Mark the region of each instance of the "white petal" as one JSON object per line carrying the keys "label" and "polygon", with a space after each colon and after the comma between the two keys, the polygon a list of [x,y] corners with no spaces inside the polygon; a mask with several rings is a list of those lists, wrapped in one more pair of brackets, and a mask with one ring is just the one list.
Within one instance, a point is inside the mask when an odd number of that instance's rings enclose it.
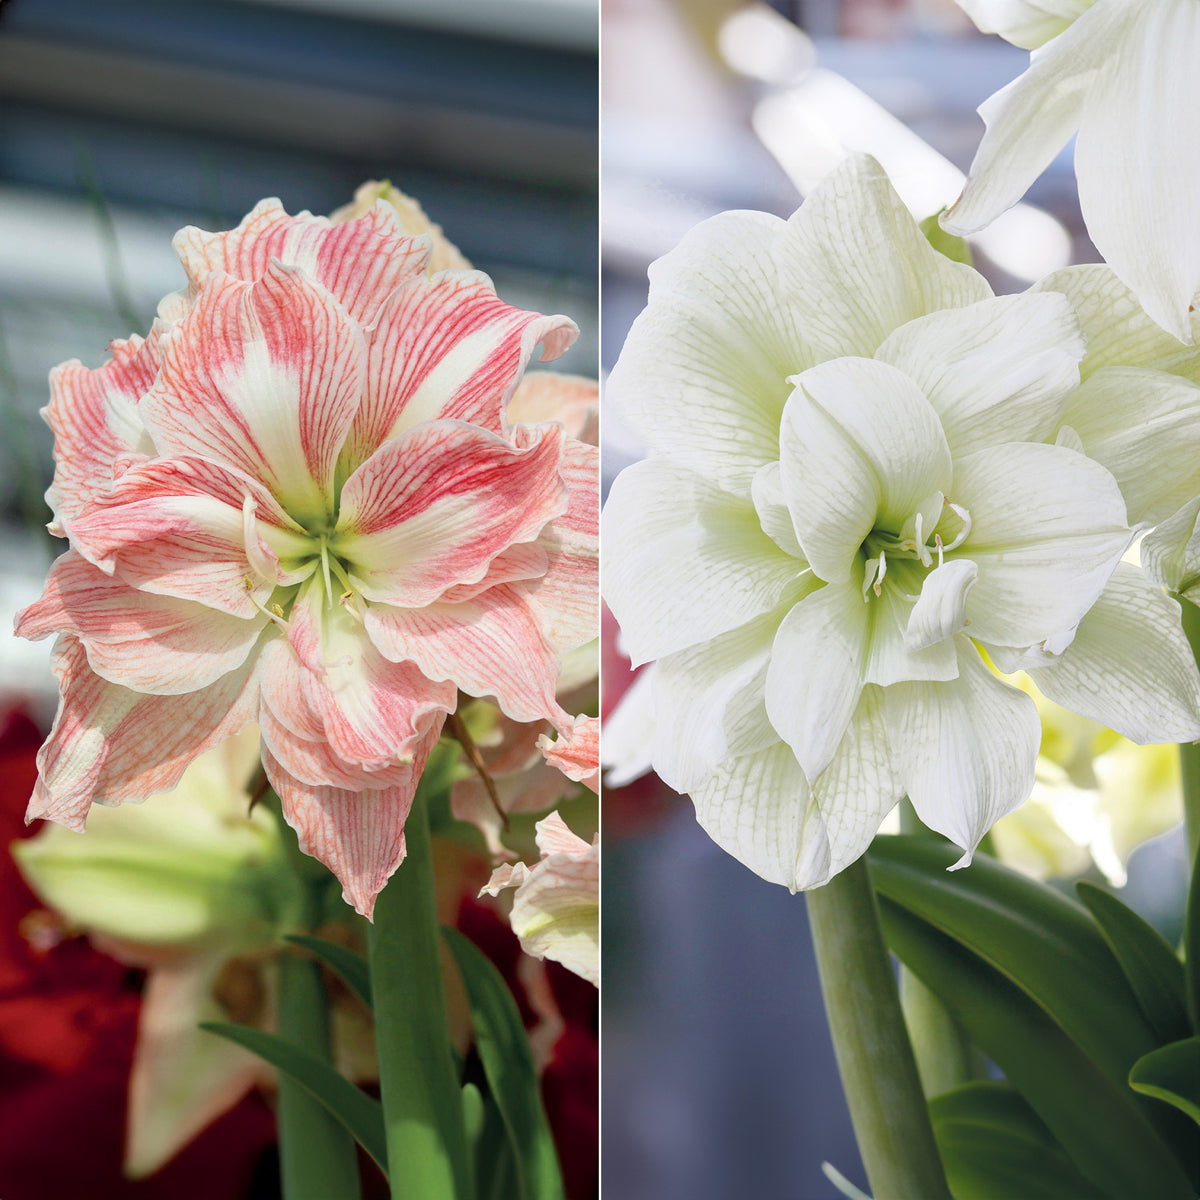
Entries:
{"label": "white petal", "polygon": [[1138,568],[1121,562],[1105,590],[1076,631],[1074,640],[1054,665],[1029,672],[1032,679],[1048,698],[1141,744],[1200,740],[1200,675],[1181,626],[1179,604],[1147,580]]}
{"label": "white petal", "polygon": [[1092,4],[1095,0],[957,0],[981,32],[997,34],[1015,45],[1027,49],[1037,48],[1060,33]]}
{"label": "white petal", "polygon": [[966,603],[971,636],[986,642],[1023,648],[1076,625],[1100,593],[1130,541],[1123,500],[1115,480],[1102,466],[1067,448],[1015,442],[971,455],[956,462],[952,499],[970,512],[973,528],[957,557],[968,558],[978,565],[978,580]]}
{"label": "white petal", "polygon": [[766,676],[766,709],[773,727],[791,747],[810,782],[816,779],[830,762],[857,705],[862,688],[869,633],[869,612],[858,580],[824,586],[797,604],[778,627]]}
{"label": "white petal", "polygon": [[[1085,107],[1076,147],[1075,165],[1082,212],[1090,237],[1111,267],[1136,294],[1151,318],[1183,342],[1191,342],[1189,307],[1200,284],[1200,225],[1195,216],[1200,190],[1200,142],[1184,119],[1200,110],[1200,6],[1189,0],[1157,0],[1150,4],[1126,4],[1129,26],[1119,31],[1121,42],[1100,84],[1092,89]],[[1118,6],[1097,4],[1094,14]]]}
{"label": "white petal", "polygon": [[979,840],[995,821],[1015,809],[1031,792],[1042,729],[1033,699],[993,676],[970,643],[962,639],[959,678],[945,683],[906,682],[884,690],[884,707],[888,740],[908,795],[922,821],[967,851],[955,866],[965,866]]}
{"label": "white petal", "polygon": [[[1200,384],[1200,350],[1195,345],[1185,346],[1149,318],[1134,294],[1106,264],[1085,264],[1065,268],[1046,277],[1032,287],[1030,291],[1055,291],[1065,295],[1076,311],[1086,343],[1086,352],[1079,369],[1083,380],[1102,367],[1117,366],[1151,367],[1184,376]],[[1200,329],[1200,313],[1192,313],[1191,318],[1193,340]]]}
{"label": "white petal", "polygon": [[604,719],[601,743],[601,765],[606,768],[605,785],[611,787],[621,787],[652,770],[652,757],[656,734],[655,706],[653,695],[653,675],[656,664],[650,664],[642,669]]}
{"label": "white petal", "polygon": [[978,577],[978,566],[968,559],[958,559],[943,563],[928,574],[908,621],[904,642],[909,649],[919,650],[939,643],[964,629],[967,623],[966,612],[967,597]]}
{"label": "white petal", "polygon": [[780,462],[776,461],[765,464],[755,475],[752,486],[751,494],[762,528],[783,551],[799,559],[804,559],[783,490]]}
{"label": "white petal", "polygon": [[1021,76],[986,100],[978,110],[987,127],[972,164],[962,196],[941,218],[941,227],[960,237],[977,232],[1017,202],[1077,130],[1099,73],[1116,53],[1129,5],[1099,3],[1082,16],[1062,34],[1032,54],[1030,66]]}
{"label": "white petal", "polygon": [[784,554],[762,531],[752,504],[721,490],[691,471],[653,460],[632,465],[615,480],[602,518],[604,594],[620,624],[634,665],[699,643],[734,628],[770,610],[805,569],[805,564]]}
{"label": "white petal", "polygon": [[779,244],[789,235],[785,222],[763,213],[731,212],[709,219],[689,232],[677,248],[651,266],[648,308],[636,319],[606,386],[605,402],[615,406],[650,447],[746,496],[754,474],[763,463],[778,458],[779,417],[790,389],[786,378],[815,362],[800,333],[795,314],[781,296]]}
{"label": "white petal", "polygon": [[934,251],[875,159],[853,154],[828,175],[789,222],[793,236],[785,248],[790,257],[787,279],[796,281],[788,298],[799,314],[803,331],[820,359],[849,355],[871,356],[888,335],[906,322],[940,309],[959,307],[991,297],[991,289],[979,273]]}
{"label": "white petal", "polygon": [[936,414],[915,383],[896,368],[867,359],[843,358],[822,364],[796,377],[796,389],[785,408],[781,432],[781,473],[783,488],[801,546],[818,577],[834,583],[845,582],[864,538],[877,526],[897,532],[922,501],[935,492],[948,490],[952,472],[949,449]]}
{"label": "white petal", "polygon": [[1100,463],[1115,477],[1124,495],[1131,523],[1155,523],[1171,515],[1200,489],[1200,386],[1166,372],[1130,367],[1110,367],[1097,370],[1072,396],[1062,418],[1078,434],[1087,455]]}
{"label": "white petal", "polygon": [[864,682],[887,686],[896,682],[916,679],[945,680],[954,678],[958,673],[957,654],[952,641],[932,643],[923,647],[910,647],[906,640],[915,604],[911,598],[921,592],[925,576],[925,570],[911,560],[890,560],[885,581],[879,597],[869,596],[869,649],[863,674]]}
{"label": "white petal", "polygon": [[678,791],[687,793],[724,760],[754,752],[778,741],[778,734],[769,722],[764,705],[767,669],[775,636],[788,611],[817,583],[811,578],[808,586],[791,593],[786,601],[771,612],[713,640],[664,657],[654,664],[654,706],[656,734],[653,755],[654,769],[663,780]]}
{"label": "white petal", "polygon": [[699,823],[717,844],[765,880],[786,886],[791,892],[825,882],[829,878],[831,854],[824,823],[799,764],[786,744],[780,743],[771,748],[727,762],[691,792]]}
{"label": "white petal", "polygon": [[901,327],[877,350],[876,359],[893,364],[916,382],[940,417],[951,452],[957,457],[992,444],[1013,441],[1043,441],[1052,434],[1066,398],[1079,382],[1078,362],[1085,351],[1076,316],[1065,298],[1051,294],[1004,296],[964,308],[934,313]]}
{"label": "white petal", "polygon": [[1200,597],[1200,496],[1191,500],[1144,538],[1139,547],[1142,565],[1151,579],[1194,602]]}

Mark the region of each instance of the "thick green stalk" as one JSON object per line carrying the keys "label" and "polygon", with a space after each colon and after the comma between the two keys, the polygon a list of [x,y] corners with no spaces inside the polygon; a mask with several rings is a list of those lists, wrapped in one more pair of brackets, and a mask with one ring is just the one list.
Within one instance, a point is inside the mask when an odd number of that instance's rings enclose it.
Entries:
{"label": "thick green stalk", "polygon": [[[1200,844],[1200,744],[1181,744],[1180,749],[1185,817],[1189,861],[1195,862]],[[1180,601],[1182,609],[1183,628],[1198,663],[1200,663],[1200,609],[1188,600],[1177,597]]]}
{"label": "thick green stalk", "polygon": [[[278,1082],[278,1119],[283,1200],[357,1200],[361,1193],[354,1140],[341,1123],[300,1084],[281,1073]],[[329,1061],[331,1046],[327,993],[317,964],[290,951],[281,956],[278,1025],[279,1037]],[[322,888],[329,876],[323,867],[300,850],[296,835],[283,819],[278,796],[267,791],[264,802],[274,807],[291,866],[300,885],[301,902],[300,925],[309,933],[319,920]]]}
{"label": "thick green stalk", "polygon": [[865,856],[821,887],[805,894],[827,1015],[843,1085],[874,1200],[951,1200],[929,1119],[925,1099],[902,1013],[897,986],[883,936]]}
{"label": "thick green stalk", "polygon": [[427,810],[424,798],[419,795],[405,823],[406,858],[378,898],[370,934],[370,966],[382,1097],[393,1198],[402,1200],[467,1200],[471,1190],[459,1083],[455,1076],[448,1034],[440,958],[440,937],[434,905],[434,881]]}

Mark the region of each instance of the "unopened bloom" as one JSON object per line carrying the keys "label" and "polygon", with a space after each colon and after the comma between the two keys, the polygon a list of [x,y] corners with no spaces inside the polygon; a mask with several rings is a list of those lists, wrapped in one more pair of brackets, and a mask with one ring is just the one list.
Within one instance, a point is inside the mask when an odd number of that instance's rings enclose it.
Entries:
{"label": "unopened bloom", "polygon": [[979,230],[1016,202],[1076,132],[1075,165],[1081,209],[1090,237],[1117,275],[1132,288],[1153,320],[1183,342],[1193,341],[1189,309],[1200,284],[1200,227],[1194,217],[1200,202],[1200,141],[1194,119],[1200,106],[1200,5],[1187,0],[959,0],[980,28],[1033,50],[1028,71],[979,106],[987,127],[961,198],[941,219],[945,229],[963,235]]}
{"label": "unopened bloom", "polygon": [[1025,799],[1032,787],[1041,729],[1032,699],[998,679],[980,657],[980,647],[1006,671],[1032,667],[1041,690],[1076,709],[1145,740],[1189,740],[1200,735],[1200,683],[1172,603],[1132,568],[1115,571],[1132,535],[1119,482],[1060,428],[1085,354],[1075,311],[1060,292],[994,298],[981,275],[932,251],[874,160],[858,157],[838,168],[788,222],[758,213],[727,213],[702,224],[652,270],[650,298],[610,379],[611,395],[652,452],[615,481],[606,512],[605,591],[635,663],[654,660],[654,767],[667,783],[692,795],[700,821],[719,843],[763,876],[796,889],[819,885],[860,855],[893,805],[906,793],[924,822],[970,852],[990,825]]}
{"label": "unopened bloom", "polygon": [[555,358],[577,335],[572,321],[519,310],[499,301],[487,277],[471,270],[425,274],[430,239],[404,235],[392,207],[379,202],[362,218],[335,224],[264,201],[231,233],[181,232],[176,239],[189,287],[164,301],[150,337],[114,344],[112,361],[91,372],[74,361],[55,370],[47,417],[56,435],[57,473],[48,497],[71,547],[53,566],[44,596],[18,618],[18,634],[36,638],[58,633],[54,661],[63,697],[29,812],[81,829],[92,800],[113,804],[171,788],[192,758],[254,720],[262,730],[262,763],[305,850],[326,862],[343,883],[346,899],[364,914],[403,855],[403,825],[421,769],[459,692],[492,696],[513,719],[573,727],[554,697],[561,658],[594,636],[595,551],[585,530],[597,491],[594,453],[553,423],[510,426],[504,412],[538,343]]}
{"label": "unopened bloom", "polygon": [[504,865],[497,869],[481,892],[494,896],[506,888],[515,887],[510,922],[525,952],[536,958],[551,958],[596,985],[599,981],[599,836],[590,845],[572,832],[556,811],[536,824],[536,837],[541,859],[531,868],[522,863]]}

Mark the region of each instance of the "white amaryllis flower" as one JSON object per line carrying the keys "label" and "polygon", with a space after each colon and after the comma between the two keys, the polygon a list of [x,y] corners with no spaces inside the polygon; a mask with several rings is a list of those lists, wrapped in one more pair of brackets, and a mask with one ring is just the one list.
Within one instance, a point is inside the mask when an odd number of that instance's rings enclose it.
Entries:
{"label": "white amaryllis flower", "polygon": [[924,822],[970,852],[990,825],[1025,799],[1033,785],[1041,725],[1032,699],[992,675],[978,648],[1009,670],[1031,666],[1040,688],[1055,699],[1145,742],[1200,738],[1200,681],[1181,631],[1177,607],[1132,568],[1113,573],[1132,536],[1120,487],[1111,472],[1079,449],[1080,437],[1061,420],[1078,385],[1084,347],[1073,306],[1057,291],[995,298],[981,275],[932,251],[875,161],[861,156],[840,166],[788,222],[760,213],[728,213],[703,223],[652,269],[649,306],[635,324],[610,381],[610,396],[652,451],[615,481],[605,514],[604,589],[635,663],[654,660],[654,767],[667,783],[692,795],[700,821],[717,841],[759,874],[795,889],[820,885],[863,853],[886,813],[907,793]]}
{"label": "white amaryllis flower", "polygon": [[1158,324],[1184,342],[1192,341],[1189,308],[1200,285],[1200,142],[1192,122],[1200,107],[1200,5],[1190,0],[958,0],[981,29],[1033,50],[1028,71],[979,106],[987,127],[961,198],[942,218],[943,227],[960,236],[980,230],[1017,201],[1076,132],[1075,167],[1083,216],[1093,243]]}

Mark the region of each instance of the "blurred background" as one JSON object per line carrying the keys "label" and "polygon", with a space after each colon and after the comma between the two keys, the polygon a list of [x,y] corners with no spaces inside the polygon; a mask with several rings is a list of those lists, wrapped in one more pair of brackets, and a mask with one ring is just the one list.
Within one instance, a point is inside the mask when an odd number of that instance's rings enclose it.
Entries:
{"label": "blurred background", "polygon": [[[560,369],[594,378],[597,371],[598,14],[596,0],[104,0],[0,0],[0,556],[0,624],[37,596],[57,544],[45,534],[44,490],[52,477],[51,436],[37,412],[48,400],[47,371],[67,358],[98,367],[111,339],[147,330],[158,299],[185,282],[170,240],[182,225],[228,230],[262,197],[277,196],[289,212],[327,213],[348,202],[365,179],[388,179],[414,197],[510,304],[574,317],[582,332]],[[157,1176],[132,1184],[119,1180],[124,1098],[142,980],[78,939],[39,938],[38,906],[3,854],[0,878],[0,1190],[7,1200],[81,1194],[144,1200],[276,1195],[269,1112],[263,1100],[241,1105]],[[57,693],[48,669],[49,642],[30,643],[0,636],[0,845],[24,832],[21,818],[34,778],[34,755],[53,715]],[[583,1108],[594,1105],[594,1070]],[[64,1153],[50,1154],[49,1128]],[[580,1103],[560,1081],[567,1105]]]}
{"label": "blurred background", "polygon": [[[954,201],[984,128],[974,109],[1027,67],[1028,53],[977,31],[953,0],[640,0],[602,0],[602,369],[611,368],[634,316],[646,305],[646,268],[700,221],[725,209],[751,208],[786,216],[849,149],[878,157],[918,220]],[[753,1195],[788,1200],[832,1200],[840,1194],[820,1171],[825,1161],[865,1188],[829,1043],[802,897],[763,881],[714,845],[696,823],[691,804],[649,775],[604,791],[603,952],[603,1178],[605,1194],[627,1200],[716,1200]],[[1114,735],[1052,717],[1044,743],[1072,747],[1061,763],[1045,762],[1048,790],[1022,809],[1028,824],[1007,834],[1006,857],[1038,875],[1106,879],[1169,937],[1177,940],[1188,872],[1182,836],[1168,830],[1181,815],[1176,751],[1116,746]],[[1067,263],[1099,260],[1079,217],[1069,146],[1015,208],[972,243],[976,263],[999,293],[1016,291]],[[644,450],[611,410],[602,423],[605,484]],[[607,719],[631,681],[612,618],[605,630],[604,712]],[[1133,818],[1113,805],[1114,783],[1128,770],[1137,772],[1146,809]],[[633,773],[635,753],[611,775],[617,781]]]}

